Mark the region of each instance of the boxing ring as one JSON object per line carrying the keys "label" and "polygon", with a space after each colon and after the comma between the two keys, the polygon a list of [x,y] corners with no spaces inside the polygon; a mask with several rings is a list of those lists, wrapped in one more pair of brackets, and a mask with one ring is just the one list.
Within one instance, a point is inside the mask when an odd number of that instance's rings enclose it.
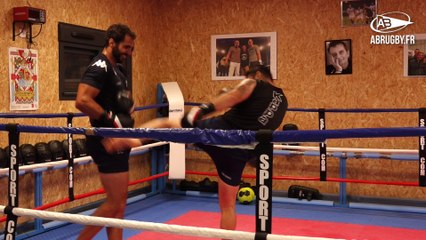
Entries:
{"label": "boxing ring", "polygon": [[[272,179],[282,180],[289,179],[313,181],[327,181],[340,183],[339,206],[344,206],[357,208],[370,207],[348,203],[346,196],[346,183],[363,183],[414,186],[424,186],[425,182],[424,173],[424,156],[421,148],[426,134],[426,129],[422,127],[384,128],[370,128],[326,130],[324,125],[322,130],[274,131],[211,130],[189,129],[118,129],[96,128],[73,128],[68,120],[68,127],[48,127],[8,124],[0,124],[0,131],[8,131],[9,135],[10,157],[8,169],[0,169],[0,176],[8,176],[9,196],[8,204],[0,205],[0,210],[8,216],[1,218],[0,222],[6,221],[5,237],[0,239],[14,239],[17,223],[17,217],[25,216],[40,219],[104,226],[113,226],[134,229],[140,229],[177,234],[183,234],[192,236],[243,239],[330,239],[298,236],[284,236],[271,233],[272,207],[274,202],[295,202],[284,198],[272,198]],[[256,204],[256,232],[229,231],[218,229],[192,227],[125,220],[108,219],[86,216],[74,216],[70,214],[41,211],[63,203],[83,198],[95,194],[103,193],[102,189],[90,193],[74,196],[72,180],[69,181],[69,198],[42,205],[41,200],[41,172],[48,170],[54,170],[68,167],[68,172],[73,174],[75,166],[90,163],[91,157],[78,158],[74,159],[72,155],[72,135],[96,135],[106,137],[152,138],[160,141],[155,143],[133,149],[131,154],[146,154],[150,148],[166,145],[170,142],[183,143],[200,143],[218,145],[229,147],[253,148],[255,142],[258,159],[257,174],[249,176],[245,175],[244,178],[256,178],[258,189]],[[382,158],[392,160],[419,161],[419,182],[387,182],[346,179],[346,162],[347,158]],[[69,160],[21,166],[16,161],[13,151],[19,144],[19,133],[33,133],[67,134],[69,140]],[[288,176],[272,176],[273,155],[290,156],[294,155],[319,156],[322,166],[327,166],[326,157],[339,157],[340,165],[340,178],[328,178],[326,169],[321,168],[319,177],[306,177],[300,178]],[[419,150],[406,150],[351,148],[332,148],[325,145],[326,140],[331,139],[356,138],[383,138],[386,137],[420,137]],[[34,173],[36,181],[35,198],[39,198],[39,202],[35,202],[36,208],[32,210],[19,208],[19,195],[17,189],[19,176],[28,173]],[[129,183],[134,184],[163,178],[168,175],[168,171],[162,172],[165,167],[153,163],[151,171],[152,176]],[[158,194],[163,190],[165,184],[164,180],[152,181],[152,190],[149,194],[141,196],[139,200]],[[77,114],[51,115],[28,115],[14,114],[1,117],[66,117],[72,121],[72,116],[81,116]],[[280,145],[288,142],[309,142],[320,143],[320,146],[298,146]],[[426,213],[425,208],[409,207],[400,207],[400,211]],[[164,162],[163,152],[153,151],[150,160]],[[319,111],[319,122],[326,120],[320,116],[328,110],[309,109],[305,111]],[[167,103],[137,109],[142,110],[167,106]],[[382,109],[380,111],[405,111],[412,112],[418,110]],[[318,203],[332,206],[335,204],[324,201],[312,201],[312,204]],[[43,231],[39,220],[37,231]],[[394,206],[386,210],[399,211]],[[186,174],[200,174],[192,171]],[[68,174],[69,179],[73,179],[72,174]],[[295,111],[302,111],[299,109],[289,109]],[[380,110],[362,110],[366,111],[378,111]],[[380,206],[369,206],[373,208]]]}

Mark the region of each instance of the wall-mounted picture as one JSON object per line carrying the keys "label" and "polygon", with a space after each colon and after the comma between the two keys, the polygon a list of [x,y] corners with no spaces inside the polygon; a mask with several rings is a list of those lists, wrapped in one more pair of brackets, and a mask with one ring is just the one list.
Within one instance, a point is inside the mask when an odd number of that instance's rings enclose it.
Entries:
{"label": "wall-mounted picture", "polygon": [[426,50],[426,34],[415,34],[415,44],[409,45],[404,45],[404,76],[415,77],[426,77],[426,60],[425,56]]}
{"label": "wall-mounted picture", "polygon": [[342,40],[333,40],[325,41],[326,71],[326,75],[348,74],[352,74],[352,48],[350,39],[344,39]]}
{"label": "wall-mounted picture", "polygon": [[40,80],[38,73],[38,68],[39,64],[38,57],[38,50],[11,47],[9,49],[9,72],[10,100],[10,110],[37,110],[39,107],[39,93],[38,88]]}
{"label": "wall-mounted picture", "polygon": [[376,16],[377,10],[377,0],[341,0],[341,21],[342,27],[361,26],[365,25],[369,25]]}
{"label": "wall-mounted picture", "polygon": [[276,32],[266,32],[262,33],[233,34],[227,35],[211,35],[211,71],[213,80],[234,80],[243,79],[246,72],[259,65],[269,66],[273,77],[275,80],[277,76],[276,65],[277,67],[276,40]]}

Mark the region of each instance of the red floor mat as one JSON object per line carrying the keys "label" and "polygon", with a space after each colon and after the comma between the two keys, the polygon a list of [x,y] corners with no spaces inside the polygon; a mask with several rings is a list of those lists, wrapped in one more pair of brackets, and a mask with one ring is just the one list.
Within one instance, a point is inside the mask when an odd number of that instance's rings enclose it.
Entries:
{"label": "red floor mat", "polygon": [[[274,216],[272,224],[272,233],[284,235],[292,235],[314,237],[338,238],[352,240],[426,240],[426,231],[422,230],[416,230],[400,228],[342,223],[292,219],[275,217]],[[166,223],[189,226],[219,228],[219,213],[195,211],[191,211]],[[130,240],[196,240],[217,239],[213,238],[204,238],[179,235],[167,234],[152,232],[143,232],[130,238]],[[253,231],[255,228],[255,220],[254,216],[246,215],[238,215],[238,219],[237,230],[246,231]]]}

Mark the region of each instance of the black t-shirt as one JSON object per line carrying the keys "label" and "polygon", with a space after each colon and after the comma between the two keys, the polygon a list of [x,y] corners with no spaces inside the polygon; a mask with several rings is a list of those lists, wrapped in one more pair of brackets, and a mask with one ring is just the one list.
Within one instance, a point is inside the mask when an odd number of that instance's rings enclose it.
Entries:
{"label": "black t-shirt", "polygon": [[[107,111],[118,112],[117,101],[117,96],[120,91],[129,91],[127,79],[120,69],[118,67],[114,67],[107,58],[106,56],[101,53],[94,58],[87,68],[82,78],[80,83],[87,84],[100,90],[99,94],[95,97],[95,101]],[[100,123],[94,119],[90,119],[92,126],[97,127],[102,127]]]}
{"label": "black t-shirt", "polygon": [[247,50],[246,52],[243,52],[242,50],[241,55],[241,66],[249,66],[249,58]]}
{"label": "black t-shirt", "polygon": [[274,130],[279,127],[282,122],[288,106],[287,100],[283,90],[272,85],[264,81],[256,80],[256,86],[249,98],[233,107],[223,115],[221,116],[225,121],[236,129],[249,130],[269,129]]}

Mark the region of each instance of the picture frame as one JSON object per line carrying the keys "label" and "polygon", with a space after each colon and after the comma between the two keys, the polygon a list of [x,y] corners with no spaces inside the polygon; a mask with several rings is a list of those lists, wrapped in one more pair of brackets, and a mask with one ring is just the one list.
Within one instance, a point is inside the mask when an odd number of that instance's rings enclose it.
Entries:
{"label": "picture frame", "polygon": [[404,77],[426,77],[426,60],[425,56],[426,52],[426,33],[424,34],[414,34],[415,38],[415,44],[409,45],[405,44],[403,49]]}
{"label": "picture frame", "polygon": [[[259,64],[269,66],[274,80],[277,78],[277,51],[276,32],[260,32],[258,33],[228,34],[229,35],[211,35],[211,70],[212,80],[239,80],[244,79],[245,72]],[[236,41],[238,41],[239,46],[235,47]],[[232,75],[228,73],[232,71]],[[241,62],[238,64],[238,59]],[[246,50],[243,49],[245,45]]]}
{"label": "picture frame", "polygon": [[341,0],[341,26],[346,27],[363,26],[370,25],[371,21],[376,17],[377,11],[377,0]]}
{"label": "picture frame", "polygon": [[38,51],[34,49],[30,49],[13,47],[9,47],[9,78],[10,100],[10,111],[21,110],[37,110],[39,107],[39,86],[40,82],[39,73],[39,58]]}
{"label": "picture frame", "polygon": [[335,75],[348,74],[352,74],[352,44],[351,39],[342,39],[338,40],[329,40],[325,41],[325,71],[326,75]]}

